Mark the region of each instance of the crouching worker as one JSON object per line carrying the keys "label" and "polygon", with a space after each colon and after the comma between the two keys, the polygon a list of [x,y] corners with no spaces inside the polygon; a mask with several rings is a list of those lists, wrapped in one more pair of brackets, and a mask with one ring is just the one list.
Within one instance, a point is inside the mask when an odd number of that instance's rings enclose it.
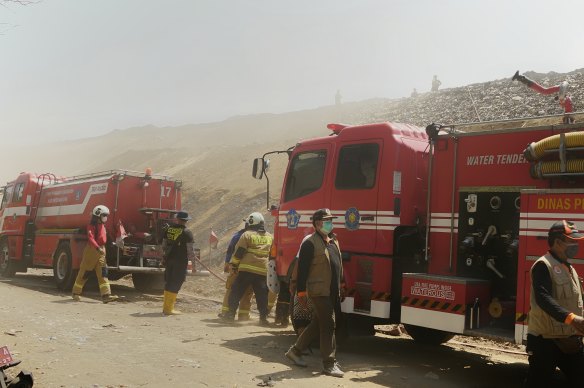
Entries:
{"label": "crouching worker", "polygon": [[192,218],[185,212],[181,211],[176,214],[176,223],[168,227],[163,241],[164,251],[164,255],[166,264],[164,276],[165,282],[163,310],[163,315],[177,315],[182,313],[174,309],[178,293],[183,284],[186,279],[189,253],[194,251],[193,247],[194,239],[192,232],[186,228],[186,222]]}
{"label": "crouching worker", "polygon": [[87,229],[87,234],[88,242],[84,249],[79,271],[76,278],[72,291],[72,296],[75,301],[79,301],[84,286],[90,273],[94,271],[97,277],[100,292],[104,304],[117,300],[117,296],[111,294],[110,285],[107,276],[106,251],[107,233],[106,234],[105,224],[110,213],[108,208],[103,205],[98,205],[93,210],[91,219]]}

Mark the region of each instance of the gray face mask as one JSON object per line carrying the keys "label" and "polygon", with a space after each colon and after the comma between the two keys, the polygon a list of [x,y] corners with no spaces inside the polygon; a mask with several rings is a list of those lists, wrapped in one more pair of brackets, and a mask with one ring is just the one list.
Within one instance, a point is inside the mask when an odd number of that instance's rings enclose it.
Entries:
{"label": "gray face mask", "polygon": [[564,252],[567,258],[570,259],[574,258],[577,254],[579,250],[579,244],[566,244],[566,247]]}

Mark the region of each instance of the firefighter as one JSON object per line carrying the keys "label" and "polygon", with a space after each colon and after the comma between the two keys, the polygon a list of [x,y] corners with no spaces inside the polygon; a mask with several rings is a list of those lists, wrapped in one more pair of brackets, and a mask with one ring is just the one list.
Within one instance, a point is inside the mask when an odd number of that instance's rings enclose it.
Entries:
{"label": "firefighter", "polygon": [[265,326],[269,325],[267,318],[268,312],[268,290],[266,281],[268,260],[273,238],[271,234],[265,230],[264,222],[264,218],[261,213],[255,212],[250,214],[247,220],[248,226],[248,230],[244,232],[235,247],[235,252],[231,259],[232,270],[237,273],[237,277],[233,283],[229,300],[229,310],[224,314],[223,319],[228,322],[232,322],[242,296],[251,284],[256,298],[256,304],[260,314],[260,324]]}
{"label": "firefighter", "polygon": [[[221,318],[229,311],[229,298],[234,280],[237,276],[237,272],[232,271],[230,261],[235,249],[235,247],[241,236],[247,229],[247,220],[243,220],[245,225],[233,235],[228,246],[225,259],[224,269],[224,273],[230,273],[226,281],[226,290],[224,295],[222,309],[218,316]],[[250,318],[251,299],[253,295],[253,290],[250,285],[245,291],[241,299],[240,300],[238,312],[238,320],[241,321],[249,320]]]}
{"label": "firefighter", "polygon": [[577,230],[573,223],[564,220],[554,223],[549,230],[548,237],[549,251],[535,262],[531,269],[531,289],[527,344],[526,350],[528,354],[529,366],[526,387],[550,387],[555,369],[559,367],[566,375],[572,387],[582,386],[584,379],[584,357],[582,339],[584,332],[582,289],[578,275],[570,262],[578,252],[578,241],[584,239],[584,235]]}
{"label": "firefighter", "polygon": [[188,262],[188,257],[194,250],[193,246],[194,242],[194,238],[192,232],[185,227],[188,220],[192,219],[187,212],[179,211],[176,215],[176,223],[170,226],[166,229],[165,236],[163,243],[165,253],[164,255],[166,268],[164,273],[165,283],[163,309],[163,315],[177,315],[182,313],[174,309],[178,293],[186,278]]}
{"label": "firefighter", "polygon": [[88,241],[84,249],[80,266],[72,291],[72,297],[75,301],[79,301],[84,286],[91,271],[94,271],[97,277],[99,288],[103,303],[107,303],[117,300],[117,296],[111,294],[111,288],[107,276],[108,274],[106,260],[106,248],[107,236],[105,224],[110,213],[109,209],[103,205],[98,205],[93,210],[90,222],[87,228],[87,237]]}
{"label": "firefighter", "polygon": [[561,84],[546,88],[534,81],[521,74],[517,71],[512,78],[512,82],[516,80],[526,85],[526,86],[540,94],[547,95],[557,93],[559,94],[554,99],[558,101],[560,105],[564,110],[563,124],[571,124],[575,122],[573,114],[573,105],[571,97],[567,94],[568,84],[565,80]]}
{"label": "firefighter", "polygon": [[298,299],[301,304],[306,305],[308,296],[313,306],[312,318],[309,324],[300,335],[294,345],[285,353],[286,357],[293,361],[298,366],[308,366],[301,355],[309,346],[312,341],[319,337],[321,355],[323,363],[323,373],[335,377],[343,377],[344,373],[337,362],[336,357],[335,322],[335,311],[340,310],[340,303],[344,298],[343,272],[340,247],[336,237],[332,232],[333,228],[333,217],[329,209],[319,209],[313,215],[312,220],[315,231],[310,237],[303,242],[300,248],[296,289]]}

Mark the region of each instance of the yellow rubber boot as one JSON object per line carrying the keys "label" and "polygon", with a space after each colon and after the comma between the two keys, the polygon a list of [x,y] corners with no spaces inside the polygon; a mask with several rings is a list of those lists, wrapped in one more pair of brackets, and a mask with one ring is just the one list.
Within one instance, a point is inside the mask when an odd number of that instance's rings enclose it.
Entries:
{"label": "yellow rubber boot", "polygon": [[168,300],[169,300],[167,309],[163,311],[165,315],[178,315],[182,314],[181,312],[174,309],[174,306],[176,302],[177,294],[178,293],[174,293],[166,291],[165,292],[168,296]]}
{"label": "yellow rubber boot", "polygon": [[171,299],[168,291],[164,291],[163,308],[163,314],[168,315],[170,315],[172,311]]}

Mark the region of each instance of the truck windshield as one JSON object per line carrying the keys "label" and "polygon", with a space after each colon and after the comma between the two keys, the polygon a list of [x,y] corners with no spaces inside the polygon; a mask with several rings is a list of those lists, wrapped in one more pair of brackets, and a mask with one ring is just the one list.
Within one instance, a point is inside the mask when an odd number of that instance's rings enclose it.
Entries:
{"label": "truck windshield", "polygon": [[13,186],[8,186],[4,188],[3,192],[3,196],[1,206],[2,209],[6,207],[7,203],[11,197],[13,192]]}
{"label": "truck windshield", "polygon": [[317,150],[299,153],[294,156],[291,162],[286,183],[285,196],[284,201],[286,202],[309,194],[317,190],[321,187],[323,180],[326,161],[326,150]]}

